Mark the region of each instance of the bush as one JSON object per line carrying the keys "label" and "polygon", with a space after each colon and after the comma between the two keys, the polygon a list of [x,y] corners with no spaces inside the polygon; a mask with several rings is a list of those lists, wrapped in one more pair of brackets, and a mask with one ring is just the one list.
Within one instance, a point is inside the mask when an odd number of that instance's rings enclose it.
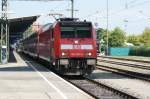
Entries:
{"label": "bush", "polygon": [[150,57],[150,47],[132,47],[130,50],[129,55],[136,56],[143,56]]}

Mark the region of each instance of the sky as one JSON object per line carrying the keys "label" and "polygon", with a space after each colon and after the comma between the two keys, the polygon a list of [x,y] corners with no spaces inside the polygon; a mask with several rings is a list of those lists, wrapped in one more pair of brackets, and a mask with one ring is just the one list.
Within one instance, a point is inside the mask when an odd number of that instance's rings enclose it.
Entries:
{"label": "sky", "polygon": [[[149,11],[150,7],[150,0],[108,0],[108,29],[111,30],[115,28],[115,27],[119,27],[124,30],[130,35],[131,34],[141,34],[145,27],[150,27],[150,15]],[[9,16],[10,18],[17,17],[26,16],[41,15],[47,13],[59,13],[64,15],[64,17],[69,17],[71,16],[71,12],[66,9],[71,9],[71,3],[69,0],[59,1],[40,2],[34,1],[25,1],[13,0],[9,0],[9,8],[8,8],[10,13]],[[106,28],[107,26],[107,0],[74,0],[75,4],[74,3],[75,9],[75,17],[79,18],[81,20],[86,20],[91,21],[98,24],[97,28]]]}

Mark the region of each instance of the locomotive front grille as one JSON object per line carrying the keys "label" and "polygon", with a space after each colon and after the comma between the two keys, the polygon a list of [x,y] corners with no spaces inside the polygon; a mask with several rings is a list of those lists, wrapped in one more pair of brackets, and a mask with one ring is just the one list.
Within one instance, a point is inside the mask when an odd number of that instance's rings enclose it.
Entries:
{"label": "locomotive front grille", "polygon": [[63,65],[59,64],[62,65],[60,67],[64,74],[72,73],[75,74],[81,74],[90,73],[93,72],[91,71],[95,69],[94,68],[96,60],[97,59],[93,59],[83,58],[85,59],[81,58],[73,58],[69,59],[59,59],[64,61],[59,63],[63,63]]}
{"label": "locomotive front grille", "polygon": [[74,68],[84,68],[84,67],[86,64],[86,59],[69,59],[69,67]]}

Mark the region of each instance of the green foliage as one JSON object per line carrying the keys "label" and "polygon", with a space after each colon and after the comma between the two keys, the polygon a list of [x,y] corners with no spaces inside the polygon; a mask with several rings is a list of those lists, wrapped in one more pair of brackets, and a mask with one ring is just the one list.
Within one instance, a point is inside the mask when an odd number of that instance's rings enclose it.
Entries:
{"label": "green foliage", "polygon": [[142,33],[140,41],[142,42],[140,43],[142,43],[146,46],[150,46],[150,28],[145,28],[144,32]]}
{"label": "green foliage", "polygon": [[145,29],[142,34],[138,35],[132,35],[128,36],[127,42],[128,41],[130,43],[134,44],[136,46],[142,45],[146,46],[150,46],[150,28],[145,28]]}
{"label": "green foliage", "polygon": [[106,30],[108,29],[103,29],[101,28],[97,31],[99,42],[101,42],[100,47],[101,45],[101,51],[105,51],[107,43],[107,31],[108,33],[108,37],[110,33],[111,32]]}
{"label": "green foliage", "polygon": [[108,38],[109,42],[108,40],[109,44],[108,42],[110,48],[111,47],[120,47],[124,46],[125,38],[126,40],[125,32],[118,27],[117,27],[112,31],[108,31],[105,29],[102,29],[102,28],[97,31],[98,35],[100,40],[98,41],[103,41],[103,43],[101,43],[101,49],[103,52],[106,48],[107,44],[107,32],[108,32]]}
{"label": "green foliage", "polygon": [[109,38],[109,46],[112,47],[120,47],[124,46],[124,41],[125,43],[126,37],[125,32],[118,27],[117,27],[110,33]]}
{"label": "green foliage", "polygon": [[[103,38],[103,40],[106,45],[107,41],[107,30],[105,29],[100,28],[97,32],[99,36],[99,39],[102,40]],[[109,30],[108,33],[109,34],[110,34]]]}
{"label": "green foliage", "polygon": [[130,55],[135,56],[145,56],[150,57],[150,47],[132,47],[130,50]]}
{"label": "green foliage", "polygon": [[[135,45],[136,46],[141,46],[139,47],[135,47],[131,48],[130,53],[130,55],[139,56],[150,56],[150,28],[145,28],[145,29],[142,34],[138,35],[131,35],[127,37],[126,38],[125,32],[118,27],[117,26],[114,30],[110,31],[108,31],[109,43],[109,47],[124,47],[124,42],[126,41]],[[101,45],[101,49],[104,50],[106,49],[107,41],[107,30],[105,29],[99,29],[97,33],[98,33],[99,37],[99,39],[104,41],[103,45],[102,43]]]}
{"label": "green foliage", "polygon": [[135,46],[139,46],[141,44],[140,40],[140,36],[136,35],[138,36],[134,35],[129,36],[127,38],[127,42],[134,44]]}

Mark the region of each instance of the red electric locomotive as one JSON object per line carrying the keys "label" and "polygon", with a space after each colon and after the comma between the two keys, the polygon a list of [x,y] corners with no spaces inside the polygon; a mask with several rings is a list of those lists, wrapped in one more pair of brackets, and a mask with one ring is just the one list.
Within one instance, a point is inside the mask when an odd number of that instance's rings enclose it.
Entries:
{"label": "red electric locomotive", "polygon": [[52,23],[47,24],[41,28],[38,32],[33,34],[29,37],[24,40],[23,43],[24,49],[23,51],[35,57],[48,61],[53,68],[61,74],[68,75],[83,75],[92,73],[96,64],[97,53],[96,44],[96,33],[94,28],[93,27],[91,22],[82,21],[78,21],[75,19],[65,18],[61,18],[54,23],[50,24]]}

